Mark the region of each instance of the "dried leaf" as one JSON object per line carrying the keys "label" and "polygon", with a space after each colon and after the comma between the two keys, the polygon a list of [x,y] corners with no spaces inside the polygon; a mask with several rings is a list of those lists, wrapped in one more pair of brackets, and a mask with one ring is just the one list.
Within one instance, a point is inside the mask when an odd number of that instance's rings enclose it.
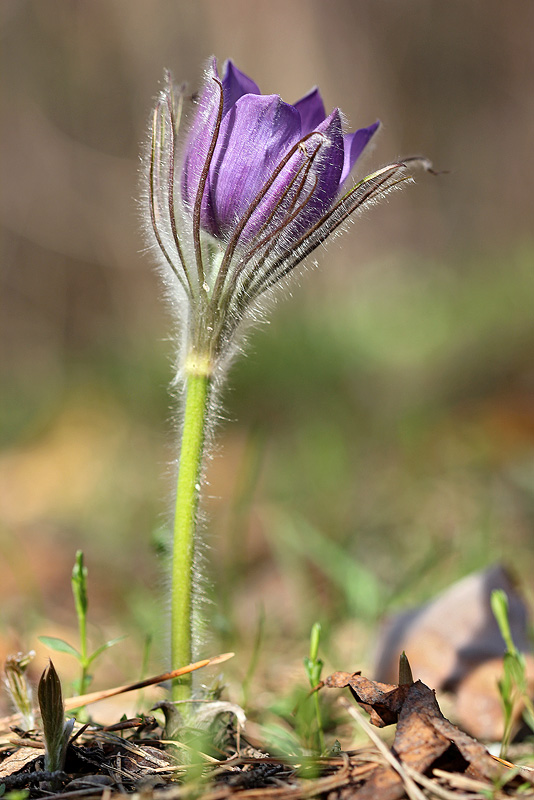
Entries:
{"label": "dried leaf", "polygon": [[372,681],[364,677],[359,673],[336,672],[324,680],[324,685],[330,688],[344,688],[348,687],[356,700],[370,715],[372,724],[378,727],[383,727],[396,722],[409,688],[407,684],[400,686]]}
{"label": "dried leaf", "polygon": [[44,755],[44,748],[41,750],[34,747],[21,747],[12,753],[3,760],[0,766],[0,780],[7,777],[15,774],[30,766],[34,766],[38,759]]}
{"label": "dried leaf", "polygon": [[410,689],[400,714],[393,748],[403,762],[420,772],[426,772],[454,744],[450,754],[450,771],[465,772],[476,778],[494,779],[502,775],[502,769],[489,754],[483,745],[455,726],[443,716],[436,700],[435,693],[418,680]]}
{"label": "dried leaf", "polygon": [[[433,691],[419,680],[411,685],[394,686],[369,680],[356,673],[338,673],[328,677],[323,684],[329,688],[349,688],[355,699],[370,715],[370,722],[378,727],[397,722],[397,728],[392,751],[399,760],[419,773],[428,773],[434,767],[438,766],[452,772],[465,773],[476,779],[493,780],[502,776],[504,767],[489,755],[484,746],[448,721],[442,714]],[[395,791],[393,777],[378,772],[370,782],[376,788],[377,781],[387,783],[393,796]]]}

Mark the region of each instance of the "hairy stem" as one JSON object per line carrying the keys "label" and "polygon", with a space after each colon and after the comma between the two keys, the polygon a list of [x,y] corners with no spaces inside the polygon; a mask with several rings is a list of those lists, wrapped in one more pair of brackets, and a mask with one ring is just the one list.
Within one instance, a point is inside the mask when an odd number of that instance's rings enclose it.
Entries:
{"label": "hairy stem", "polygon": [[[171,633],[171,668],[176,669],[192,663],[192,600],[193,566],[198,505],[202,472],[206,427],[210,398],[211,374],[197,370],[187,373],[185,408],[179,464],[175,512],[172,570]],[[173,700],[182,700],[191,698],[192,682],[191,674],[173,685]]]}

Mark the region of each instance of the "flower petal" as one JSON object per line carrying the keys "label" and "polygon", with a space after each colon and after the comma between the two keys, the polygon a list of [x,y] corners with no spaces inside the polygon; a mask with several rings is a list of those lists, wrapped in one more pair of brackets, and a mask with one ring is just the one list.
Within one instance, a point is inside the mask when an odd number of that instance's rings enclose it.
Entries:
{"label": "flower petal", "polygon": [[328,209],[334,199],[338,194],[344,159],[342,124],[339,109],[335,109],[315,130],[317,137],[313,136],[309,139],[305,146],[309,153],[315,153],[315,147],[319,148],[314,158],[303,195],[312,190],[311,197],[297,218],[298,234],[311,227]]}
{"label": "flower petal", "polygon": [[[226,64],[222,81],[223,115],[201,206],[201,226],[217,238],[229,238],[241,219],[248,218],[240,234],[240,243],[245,244],[261,232],[261,237],[281,228],[298,235],[317,221],[328,209],[361,153],[379,126],[379,122],[350,134],[343,135],[340,113],[336,108],[327,119],[319,89],[314,88],[293,106],[284,103],[278,95],[260,95],[258,86],[229,60]],[[215,135],[221,97],[216,61],[212,59],[208,67],[204,84],[183,153],[182,198],[189,210],[193,207],[202,173]],[[274,180],[268,183],[277,166],[295,144],[308,136]],[[264,186],[267,190],[257,199]]]}
{"label": "flower petal", "polygon": [[[295,108],[285,103],[276,95],[267,96],[248,94],[240,98],[223,119],[220,134],[209,174],[208,228],[214,236],[228,235],[248,209],[283,157],[300,138],[300,115]],[[274,187],[266,201],[253,213],[244,238],[250,238],[261,226],[277,203]]]}
{"label": "flower petal", "polygon": [[250,78],[238,69],[234,64],[230,58],[225,62],[224,71],[224,75],[222,80],[224,99],[223,117],[227,113],[232,106],[236,103],[239,98],[246,94],[254,94],[259,95],[260,91],[258,85]]}
{"label": "flower petal", "polygon": [[184,150],[181,188],[183,201],[191,208],[193,207],[200,180],[212,140],[215,133],[218,113],[220,104],[220,88],[217,83],[218,78],[216,61],[214,57],[210,62],[206,71],[204,85],[201,91],[193,121],[188,134]]}
{"label": "flower petal", "polygon": [[295,103],[295,108],[299,111],[301,119],[301,132],[303,136],[313,130],[324,121],[326,116],[324,105],[319,90],[316,86],[305,96]]}
{"label": "flower petal", "polygon": [[344,149],[345,155],[341,183],[345,181],[357,160],[372,137],[381,124],[378,121],[368,127],[360,129],[354,133],[344,135]]}

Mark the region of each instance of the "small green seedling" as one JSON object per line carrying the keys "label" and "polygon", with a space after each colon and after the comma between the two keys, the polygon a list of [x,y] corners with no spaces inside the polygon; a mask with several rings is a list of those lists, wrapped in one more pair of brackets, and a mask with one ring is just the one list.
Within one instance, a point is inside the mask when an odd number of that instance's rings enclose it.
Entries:
{"label": "small green seedling", "polygon": [[105,651],[125,638],[124,636],[118,637],[106,642],[91,653],[88,653],[87,632],[87,612],[88,608],[87,587],[87,569],[84,564],[83,551],[77,551],[71,580],[75,606],[78,621],[80,645],[79,650],[67,642],[57,637],[43,636],[38,637],[40,641],[55,651],[71,655],[79,662],[81,669],[80,677],[75,683],[75,692],[81,695],[85,694],[92,679],[88,671],[92,663]]}
{"label": "small green seedling", "polygon": [[519,703],[523,704],[523,718],[534,732],[534,707],[529,697],[525,657],[517,650],[512,637],[508,612],[509,607],[507,594],[502,590],[498,589],[492,592],[491,599],[491,606],[506,647],[503,659],[503,675],[498,684],[504,715],[504,730],[501,745],[500,757],[505,759],[511,738],[516,708]]}
{"label": "small green seedling", "polygon": [[42,721],[45,749],[45,772],[57,772],[62,770],[64,766],[67,747],[75,722],[74,717],[65,722],[65,712],[62,693],[61,683],[51,660],[42,675],[38,687],[38,698]]}
{"label": "small green seedling", "polygon": [[33,650],[27,654],[19,653],[13,656],[8,656],[4,666],[5,678],[4,682],[10,697],[17,710],[22,715],[22,723],[26,731],[33,730],[35,723],[32,700],[32,689],[27,679],[26,672],[27,668],[36,654]]}
{"label": "small green seedling", "polygon": [[[314,689],[321,682],[321,674],[324,663],[318,656],[321,632],[321,625],[317,621],[312,627],[310,638],[310,650],[309,657],[304,657],[304,665],[311,688]],[[317,730],[316,735],[317,748],[321,754],[324,752],[324,737],[320,705],[318,691],[313,692],[313,698],[315,706],[315,713]]]}

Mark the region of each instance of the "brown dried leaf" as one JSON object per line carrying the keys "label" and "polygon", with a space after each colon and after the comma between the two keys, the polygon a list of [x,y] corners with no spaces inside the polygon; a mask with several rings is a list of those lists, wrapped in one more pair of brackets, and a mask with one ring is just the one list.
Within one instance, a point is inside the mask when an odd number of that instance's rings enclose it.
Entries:
{"label": "brown dried leaf", "polygon": [[356,701],[369,713],[372,723],[378,727],[383,727],[397,722],[399,713],[405,701],[409,685],[399,686],[372,681],[364,677],[359,673],[336,672],[324,680],[324,685],[330,688],[349,688]]}
{"label": "brown dried leaf", "polygon": [[378,766],[363,786],[356,790],[352,796],[358,800],[399,800],[405,796],[405,788],[402,780],[398,773],[390,766]]}
{"label": "brown dried leaf", "polygon": [[7,777],[15,774],[34,764],[40,758],[44,755],[44,748],[40,749],[33,747],[21,747],[5,758],[0,765],[0,780]]}
{"label": "brown dried leaf", "polygon": [[[392,750],[401,763],[410,767],[419,773],[429,774],[433,767],[441,767],[453,772],[465,773],[475,778],[491,780],[502,775],[503,767],[490,756],[484,746],[449,722],[442,714],[433,691],[419,680],[411,685],[395,686],[371,681],[356,673],[335,673],[325,680],[325,686],[332,688],[349,688],[357,701],[370,715],[370,721],[378,727],[398,721],[396,734]],[[394,797],[396,782],[393,777],[377,772],[365,786],[374,786],[379,797],[377,782],[385,782]],[[367,788],[361,796],[373,796],[366,794]]]}
{"label": "brown dried leaf", "polygon": [[433,723],[436,717],[442,717],[433,692],[418,680],[413,686],[400,713],[393,749],[399,758],[418,772],[424,772],[439,758],[445,753],[450,746],[451,742]]}
{"label": "brown dried leaf", "polygon": [[483,745],[455,726],[443,716],[436,700],[435,693],[418,680],[410,689],[400,714],[393,748],[401,760],[419,772],[425,772],[433,766],[438,759],[446,753],[449,758],[447,764],[448,771],[466,772],[473,777],[491,779],[495,778],[502,774],[502,768],[489,754]]}

